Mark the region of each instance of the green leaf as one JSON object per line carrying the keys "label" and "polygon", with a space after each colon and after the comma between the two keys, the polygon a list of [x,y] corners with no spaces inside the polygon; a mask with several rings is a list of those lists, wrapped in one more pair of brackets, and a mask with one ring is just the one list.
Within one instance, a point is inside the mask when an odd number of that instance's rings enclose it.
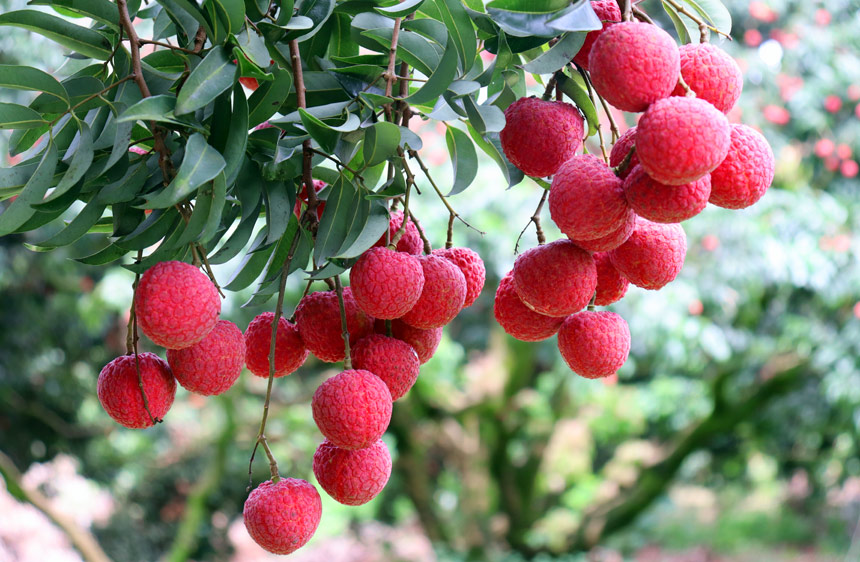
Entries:
{"label": "green leaf", "polygon": [[45,13],[32,10],[18,10],[0,14],[0,26],[7,25],[24,28],[44,36],[67,48],[87,57],[99,60],[106,60],[111,56],[112,46],[109,40],[102,34],[94,30],[73,24],[61,18]]}
{"label": "green leaf", "polygon": [[460,129],[448,126],[446,132],[446,142],[452,161],[454,180],[452,188],[448,195],[453,195],[462,192],[472,183],[477,175],[478,166],[477,155],[474,145],[468,135]]}
{"label": "green leaf", "polygon": [[98,202],[93,198],[75,217],[65,228],[47,239],[33,245],[41,250],[45,250],[68,245],[76,241],[88,232],[90,228],[98,222],[104,212],[106,206]]}
{"label": "green leaf", "polygon": [[374,7],[374,10],[383,15],[394,18],[404,17],[412,13],[418,9],[425,0],[405,0],[400,3],[389,7]]}
{"label": "green leaf", "polygon": [[292,17],[291,21],[303,16],[312,20],[313,26],[310,31],[304,32],[304,28],[300,31],[292,31],[286,35],[285,40],[297,39],[300,43],[313,37],[326,22],[333,12],[335,5],[335,0],[303,0],[300,4],[296,14]]}
{"label": "green leaf", "polygon": [[58,161],[58,150],[54,143],[50,142],[43,155],[37,168],[15,201],[10,204],[0,216],[0,237],[15,231],[37,212],[30,205],[41,202],[47,190],[51,184]]}
{"label": "green leaf", "polygon": [[361,195],[353,183],[342,174],[331,186],[324,211],[319,224],[314,249],[314,264],[320,266],[339,251],[352,227],[360,208]]}
{"label": "green leaf", "polygon": [[477,51],[476,33],[468,14],[459,0],[433,0],[441,15],[442,20],[449,32],[449,36],[453,41],[460,59],[463,73],[468,72],[474,63]]}
{"label": "green leaf", "polygon": [[525,71],[536,74],[547,74],[552,73],[562,68],[571,61],[583,45],[586,33],[577,32],[575,33],[565,33],[555,45],[539,56],[522,66]]}
{"label": "green leaf", "polygon": [[428,79],[424,85],[405,99],[408,104],[419,105],[427,103],[440,97],[447,89],[455,77],[457,70],[457,52],[454,47],[453,40],[449,38],[444,54],[438,65]]}
{"label": "green leaf", "polygon": [[[105,104],[103,100],[95,96],[104,90],[104,84],[99,80],[91,76],[75,76],[63,81],[63,85],[69,96],[70,104],[76,106],[75,113],[82,114],[92,109]],[[70,105],[64,101],[48,94],[41,94],[30,104],[31,108],[41,113],[60,113],[66,110]]]}
{"label": "green leaf", "polygon": [[245,17],[245,5],[244,0],[206,0],[204,3],[204,8],[211,3],[215,8],[217,20],[225,30],[224,35],[238,34],[244,25]]}
{"label": "green leaf", "polygon": [[192,41],[199,26],[203,26],[207,33],[211,35],[211,27],[208,21],[196,3],[193,3],[186,0],[157,0],[158,4],[162,5],[165,11],[169,13],[178,24],[187,38],[189,42]]}
{"label": "green leaf", "polygon": [[281,105],[286,99],[292,86],[292,75],[288,71],[277,68],[273,70],[274,80],[270,82],[264,82],[253,92],[248,100],[249,116],[248,123],[251,128],[262,123],[277,112]]}
{"label": "green leaf", "polygon": [[546,13],[555,12],[561,10],[569,5],[569,0],[493,0],[486,5],[488,9],[493,8],[517,12],[532,13]]}
{"label": "green leaf", "polygon": [[117,8],[107,0],[30,0],[27,5],[49,5],[55,8],[62,8],[70,11],[80,16],[88,17],[115,29],[119,29],[119,17]]}
{"label": "green leaf", "polygon": [[266,211],[267,236],[264,244],[272,244],[279,240],[285,231],[294,209],[296,189],[291,180],[287,185],[283,182],[275,182],[263,181],[263,194]]}
{"label": "green leaf", "polygon": [[114,261],[122,257],[128,253],[129,251],[113,244],[111,244],[106,247],[90,255],[79,258],[72,258],[76,261],[88,265],[105,265]]}
{"label": "green leaf", "polygon": [[587,136],[591,136],[596,132],[599,121],[597,110],[590,98],[585,86],[579,80],[573,79],[564,74],[560,73],[557,77],[557,83],[561,89],[575,104],[585,116],[588,126]]}
{"label": "green leaf", "polygon": [[118,123],[140,121],[146,122],[151,121],[164,122],[179,125],[187,125],[189,121],[177,119],[173,111],[177,102],[177,98],[170,94],[163,94],[145,98],[139,101],[121,113],[117,119]]}
{"label": "green leaf", "polygon": [[[239,266],[234,272],[227,284],[225,286],[226,289],[232,291],[239,291],[249,286],[254,280],[258,278],[266,266],[270,256],[274,251],[276,246],[274,244],[268,246],[261,250],[256,252],[252,251],[246,254]],[[261,231],[252,245],[252,248],[257,247],[265,235],[265,231]]]}
{"label": "green leaf", "polygon": [[466,96],[461,98],[471,125],[475,127],[480,133],[493,132],[499,132],[504,128],[505,122],[505,116],[501,109],[493,105],[478,105],[472,96]]}
{"label": "green leaf", "polygon": [[9,156],[16,156],[32,148],[41,138],[42,141],[44,136],[51,128],[48,123],[44,123],[42,126],[25,129],[15,129],[9,137],[8,143],[9,149]]}
{"label": "green leaf", "polygon": [[227,166],[221,154],[209,145],[201,134],[195,133],[189,139],[186,145],[184,157],[176,176],[168,186],[147,201],[143,207],[152,209],[172,207],[194,193],[201,185],[214,179]]}
{"label": "green leaf", "polygon": [[129,202],[135,199],[149,178],[151,173],[145,164],[142,163],[134,167],[129,168],[121,178],[114,182],[110,183],[99,189],[97,196],[98,200],[103,203],[113,205],[120,203]]}
{"label": "green leaf", "polygon": [[39,113],[27,107],[16,104],[8,103],[0,103],[0,129],[30,129],[44,126],[46,122]]}
{"label": "green leaf", "polygon": [[309,273],[305,280],[322,280],[334,277],[334,276],[339,275],[346,271],[349,268],[332,262],[330,262],[325,264],[322,268],[316,269]]}
{"label": "green leaf", "polygon": [[229,123],[229,129],[225,145],[222,152],[226,165],[225,169],[226,183],[232,185],[244,160],[248,137],[249,121],[248,103],[241,85],[237,84],[234,88],[233,97],[233,108]]}
{"label": "green leaf", "polygon": [[0,65],[0,87],[43,92],[56,98],[63,102],[65,109],[69,107],[69,96],[62,84],[49,74],[37,69],[28,66]]}
{"label": "green leaf", "polygon": [[[425,75],[429,76],[439,63],[443,53],[442,47],[419,34],[405,30],[401,30],[398,41],[397,52],[397,57]],[[387,28],[378,28],[361,32],[362,35],[374,39],[379,45],[381,50],[386,50],[390,48],[393,29]]]}
{"label": "green leaf", "polygon": [[393,123],[385,122],[377,122],[366,130],[363,148],[364,160],[366,166],[371,167],[383,162],[395,154],[400,143],[401,136],[399,127]]}
{"label": "green leaf", "polygon": [[177,209],[173,208],[155,210],[131,233],[116,239],[115,244],[128,250],[141,250],[149,247],[155,244],[170,232],[172,232],[182,219]]}
{"label": "green leaf", "polygon": [[602,28],[602,22],[595,13],[591,3],[585,0],[580,0],[552,18],[547,22],[550,27],[559,31],[568,32],[576,32],[596,30]]}
{"label": "green leaf", "polygon": [[340,134],[338,132],[331,129],[324,123],[300,107],[298,110],[304,127],[310,136],[318,143],[325,153],[333,153]]}
{"label": "green leaf", "polygon": [[53,201],[72,187],[81,179],[92,163],[94,154],[91,130],[86,123],[81,121],[77,147],[74,152],[68,167],[62,179],[51,194],[44,202]]}
{"label": "green leaf", "polygon": [[128,147],[130,140],[134,123],[130,121],[126,122],[120,122],[116,124],[114,129],[115,133],[114,139],[110,156],[102,169],[102,174],[111,169],[120,159],[128,156]]}
{"label": "green leaf", "polygon": [[232,56],[229,50],[223,47],[214,47],[204,59],[191,73],[179,92],[176,102],[175,113],[179,115],[190,113],[207,105],[223,92],[233,86],[239,68],[232,63]]}
{"label": "green leaf", "polygon": [[[487,12],[492,19],[504,32],[513,37],[532,38],[548,38],[558,35],[559,29],[553,26],[553,21],[557,25],[571,25],[575,23],[588,29],[600,28],[600,24],[589,5],[583,13],[579,12],[585,0],[577,0],[577,2],[561,11],[547,11],[550,2],[518,2],[494,1],[487,5]],[[595,27],[589,27],[595,20],[599,24]],[[564,19],[566,15],[571,15],[571,21]]]}
{"label": "green leaf", "polygon": [[663,0],[662,4],[664,9],[675,27],[677,33],[682,44],[693,42],[699,41],[699,33],[698,26],[693,23],[689,18],[683,17],[676,11],[674,7]]}
{"label": "green leaf", "polygon": [[247,216],[242,219],[237,227],[227,240],[216,252],[209,256],[209,260],[211,264],[222,264],[227,262],[234,258],[243,249],[250,239],[256,224],[262,205],[262,201],[258,199],[256,205]]}
{"label": "green leaf", "polygon": [[475,142],[486,154],[492,158],[502,172],[509,188],[518,184],[524,179],[524,174],[508,160],[501,148],[501,144],[498,133],[488,133],[483,137],[471,126],[467,125],[470,135]]}
{"label": "green leaf", "polygon": [[719,30],[727,34],[731,33],[732,25],[732,20],[730,12],[720,0],[683,0],[688,4],[706,20]]}
{"label": "green leaf", "polygon": [[341,258],[351,258],[358,257],[377,242],[387,229],[389,225],[389,215],[385,205],[380,201],[370,201],[364,198],[361,205],[367,208],[367,212],[363,212],[363,217],[354,223],[353,231],[346,238],[336,257]]}
{"label": "green leaf", "polygon": [[250,61],[260,67],[264,68],[269,66],[271,58],[262,37],[254,31],[247,25],[242,31],[236,34],[236,40],[239,46]]}

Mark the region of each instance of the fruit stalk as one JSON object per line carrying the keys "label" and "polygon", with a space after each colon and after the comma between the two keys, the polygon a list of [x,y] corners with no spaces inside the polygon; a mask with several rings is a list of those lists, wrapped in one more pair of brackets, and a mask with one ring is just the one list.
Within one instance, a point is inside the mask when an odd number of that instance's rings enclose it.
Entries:
{"label": "fruit stalk", "polygon": [[[344,342],[345,353],[344,362],[344,369],[348,370],[352,369],[352,363],[350,353],[349,333],[348,331],[345,307],[343,296],[343,288],[338,274],[334,278],[335,288],[337,295],[341,319],[342,335]],[[407,221],[404,219],[403,224]]]}
{"label": "fruit stalk", "polygon": [[[138,332],[137,319],[135,311],[135,301],[136,293],[140,278],[140,273],[136,273],[133,287],[132,302],[130,308],[126,342],[128,355],[134,355],[138,384],[142,397],[145,410],[153,424],[159,423],[163,420],[154,417],[150,410],[147,396],[144,388],[139,359],[137,343],[139,339]],[[138,264],[142,261],[142,250],[138,250],[137,257],[135,263]]]}

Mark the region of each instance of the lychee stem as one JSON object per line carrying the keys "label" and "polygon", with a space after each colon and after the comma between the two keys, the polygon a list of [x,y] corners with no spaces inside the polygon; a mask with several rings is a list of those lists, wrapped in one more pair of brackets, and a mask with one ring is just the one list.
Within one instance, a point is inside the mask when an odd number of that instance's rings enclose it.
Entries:
{"label": "lychee stem", "polygon": [[[595,93],[590,78],[583,68],[578,65],[575,65],[577,70],[580,74],[585,82],[590,99],[593,106],[595,103]],[[602,127],[598,119],[595,125],[598,136],[599,144],[604,162],[608,165],[609,159],[606,149],[602,132]]]}
{"label": "lychee stem", "polygon": [[[415,226],[420,238],[423,243],[423,250],[425,254],[430,254],[432,251],[432,246],[426,236],[423,230],[411,209],[408,212],[411,222]],[[394,204],[398,203],[400,200],[399,198],[394,200]]]}
{"label": "lychee stem", "polygon": [[432,177],[427,167],[421,158],[417,151],[409,149],[409,156],[417,161],[423,172],[439,197],[449,212],[452,215],[466,226],[476,231],[483,237],[486,233],[473,226],[460,216],[453,208],[447,198],[442,192]]}
{"label": "lychee stem", "polygon": [[453,247],[453,229],[455,218],[455,214],[449,214],[449,218],[446,236],[446,241],[445,248],[448,249]]}
{"label": "lychee stem", "polygon": [[392,237],[390,237],[388,248],[395,251],[397,245],[403,236],[410,218],[409,209],[409,205],[412,185],[408,182],[407,185],[404,200],[404,213],[403,218],[399,227]]}
{"label": "lychee stem", "polygon": [[345,307],[343,296],[343,290],[339,275],[335,275],[334,280],[340,311],[342,330],[342,335],[344,343],[345,352],[344,365],[346,371],[352,369],[352,363],[350,353],[349,337]]}
{"label": "lychee stem", "polygon": [[618,0],[618,4],[622,14],[622,21],[632,21],[632,4],[631,0]]}
{"label": "lychee stem", "polygon": [[525,232],[528,228],[529,224],[534,223],[536,228],[536,232],[539,245],[545,244],[545,236],[541,224],[540,214],[549,194],[549,190],[544,190],[538,206],[526,225],[522,230],[515,244],[515,254],[518,254],[518,246],[521,239]]}
{"label": "lychee stem", "polygon": [[[310,138],[302,143],[303,162],[302,177],[308,199],[306,211],[302,216],[303,221],[308,227],[311,232],[315,234],[318,226],[317,210],[319,203],[313,183],[312,172],[312,165],[313,151]],[[289,42],[290,55],[295,85],[297,108],[306,109],[306,90],[304,82],[298,41],[294,39]]]}
{"label": "lychee stem", "polygon": [[620,177],[626,172],[629,167],[636,150],[635,146],[632,146],[620,164],[613,169],[616,176]]}
{"label": "lychee stem", "polygon": [[[152,424],[154,425],[163,421],[153,416],[150,409],[142,378],[139,359],[137,342],[139,340],[135,307],[136,299],[136,292],[140,278],[140,273],[136,273],[133,285],[133,291],[132,300],[129,313],[129,320],[127,328],[127,354],[134,354],[138,384],[141,394],[143,400],[144,408],[149,417]],[[138,252],[135,263],[140,264],[142,257],[142,250],[138,250]]]}
{"label": "lychee stem", "polygon": [[722,35],[731,41],[732,39],[730,35],[709,24],[706,22],[696,14],[688,10],[686,7],[675,0],[663,0],[673,7],[677,12],[686,16],[691,19],[694,23],[698,25],[701,31],[703,27],[706,29],[718,34]]}

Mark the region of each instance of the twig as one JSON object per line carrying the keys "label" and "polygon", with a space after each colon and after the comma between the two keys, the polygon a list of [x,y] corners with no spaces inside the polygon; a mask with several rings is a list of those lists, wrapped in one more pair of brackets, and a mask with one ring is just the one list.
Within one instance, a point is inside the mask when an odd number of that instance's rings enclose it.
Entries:
{"label": "twig", "polygon": [[350,172],[353,176],[357,178],[363,182],[363,177],[358,172],[347,165],[342,163],[340,160],[322,151],[315,149],[311,148],[312,153],[317,154],[326,158],[330,160],[335,163],[338,167]]}
{"label": "twig", "polygon": [[446,207],[450,214],[454,215],[459,220],[466,226],[476,231],[482,236],[484,236],[486,232],[481,231],[470,224],[455,211],[430,174],[428,169],[416,150],[409,150],[409,156],[417,161],[423,172],[441,200]]}
{"label": "twig", "polygon": [[207,253],[204,247],[201,244],[197,243],[195,245],[202,261],[207,274],[213,284],[223,299],[225,296],[220,286],[217,281],[208,259]]}
{"label": "twig", "polygon": [[552,96],[553,90],[557,87],[557,78],[560,71],[556,71],[549,80],[543,93],[541,99],[548,102]]}
{"label": "twig", "polygon": [[[130,307],[126,341],[127,351],[127,355],[133,355],[134,357],[138,384],[142,398],[145,410],[149,417],[153,426],[159,423],[163,420],[154,417],[151,412],[142,377],[138,352],[138,329],[136,311],[136,293],[139,283],[140,277],[140,273],[136,273],[133,285],[132,303]],[[138,250],[137,257],[135,263],[139,265],[142,259],[142,250]]]}
{"label": "twig", "polygon": [[337,294],[340,312],[342,332],[345,350],[344,367],[346,371],[352,369],[352,365],[350,353],[349,335],[342,287],[339,275],[334,276],[335,289]]}
{"label": "twig", "polygon": [[445,248],[448,249],[453,247],[453,229],[455,218],[455,214],[449,212],[449,217],[446,235],[446,239]]}
{"label": "twig", "polygon": [[[598,136],[599,144],[604,161],[608,166],[609,158],[606,148],[602,132],[602,128],[598,118],[595,124]],[[594,89],[587,74],[582,67],[576,64],[576,67],[586,84],[588,93],[593,106],[595,102],[595,96]]]}
{"label": "twig", "polygon": [[[302,175],[308,199],[307,209],[303,216],[310,231],[315,236],[319,219],[316,212],[319,202],[313,185],[312,168],[313,149],[310,138],[303,142],[302,146],[303,158]],[[289,46],[294,78],[297,103],[297,107],[303,109],[307,108],[306,97],[306,90],[303,78],[303,74],[298,41],[294,39],[289,42]]]}
{"label": "twig", "polygon": [[[595,95],[600,102],[609,122],[612,139],[612,144],[615,144],[620,136],[619,129],[609,106],[605,99],[594,88]],[[586,79],[589,84],[591,84],[591,80],[589,75],[585,72]]]}
{"label": "twig", "polygon": [[48,124],[53,125],[58,122],[61,118],[67,114],[72,113],[78,108],[91,100],[101,96],[110,91],[110,90],[127,81],[135,79],[134,74],[130,74],[102,89],[102,90],[87,97],[59,115],[55,119]]}
{"label": "twig", "polygon": [[653,19],[645,12],[637,6],[633,6],[633,15],[639,20],[649,24],[656,25]]}
{"label": "twig", "polygon": [[[416,218],[411,208],[408,212],[409,216],[417,231],[419,236],[423,243],[423,250],[426,255],[432,253],[432,246],[426,236],[422,228]],[[400,200],[396,198],[395,203]]]}
{"label": "twig", "polygon": [[545,244],[545,236],[541,224],[540,214],[549,194],[549,190],[543,190],[543,193],[539,203],[534,213],[529,219],[529,221],[523,229],[517,239],[515,246],[515,254],[518,254],[518,246],[521,239],[530,224],[534,223],[536,228],[536,232],[539,245]]}
{"label": "twig", "polygon": [[[409,209],[409,204],[411,192],[411,184],[407,184],[404,202],[404,216],[398,229],[390,239],[387,245],[391,250],[395,250],[398,243],[401,239],[405,232],[407,224],[410,220]],[[390,228],[388,233],[390,233]]]}
{"label": "twig", "polygon": [[[389,59],[387,68],[384,74],[386,84],[384,94],[389,99],[392,95],[394,81],[399,78],[395,73],[396,55],[402,18],[398,17],[394,21],[391,44],[389,51]],[[393,122],[391,104],[387,103],[383,106],[386,117],[386,121]]]}
{"label": "twig", "polygon": [[698,25],[701,31],[703,27],[711,31],[727,38],[731,41],[732,39],[730,35],[709,24],[696,14],[690,11],[684,6],[675,0],[663,0],[672,6],[678,13],[685,15]]}
{"label": "twig", "polygon": [[629,167],[636,150],[635,146],[632,146],[620,164],[613,169],[614,173],[620,178]]}
{"label": "twig", "polygon": [[621,10],[622,16],[622,21],[632,21],[632,4],[631,0],[618,0],[618,3]]}
{"label": "twig", "polygon": [[685,97],[696,97],[695,93],[686,82],[683,77],[684,76],[679,72],[679,83],[685,91]]}
{"label": "twig", "polygon": [[140,45],[148,44],[167,48],[173,50],[202,57],[199,51],[184,48],[167,43],[162,42],[154,40],[144,39],[139,39],[138,41]]}
{"label": "twig", "polygon": [[200,52],[205,44],[206,38],[206,33],[205,29],[202,25],[199,26],[194,39],[194,47],[192,52],[196,54]]}

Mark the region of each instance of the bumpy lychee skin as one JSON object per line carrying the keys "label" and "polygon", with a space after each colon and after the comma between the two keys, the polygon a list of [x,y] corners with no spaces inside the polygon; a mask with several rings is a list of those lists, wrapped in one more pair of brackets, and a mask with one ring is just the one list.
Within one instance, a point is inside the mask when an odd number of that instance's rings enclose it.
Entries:
{"label": "bumpy lychee skin", "polygon": [[622,182],[603,161],[593,155],[587,154],[576,156],[564,163],[554,176],[548,199],[551,217],[561,231],[571,239],[582,240],[592,240],[608,235],[622,226],[628,215],[628,205],[624,197]]}
{"label": "bumpy lychee skin", "polygon": [[766,139],[760,133],[745,125],[732,125],[731,134],[731,145],[725,160],[711,173],[711,188],[710,202],[718,206],[730,209],[741,209],[756,203],[764,194],[773,180],[775,162],[773,152]]}
{"label": "bumpy lychee skin", "polygon": [[586,36],[581,48],[572,61],[584,69],[588,69],[589,56],[595,41],[609,26],[622,21],[622,15],[617,1],[613,0],[592,0],[591,6],[597,16],[603,23],[602,28],[597,30],[589,31]]}
{"label": "bumpy lychee skin", "polygon": [[463,247],[454,247],[450,248],[433,250],[433,254],[447,259],[456,265],[463,272],[466,282],[467,290],[463,308],[469,307],[476,301],[480,294],[485,282],[486,273],[484,263],[478,254],[469,248]]}
{"label": "bumpy lychee skin", "polygon": [[[344,360],[345,352],[341,328],[340,310],[336,291],[320,291],[307,294],[300,302],[296,310],[296,324],[305,346],[320,360],[326,362],[338,362]],[[344,287],[343,295],[350,345],[373,332],[373,320],[361,310],[355,300],[350,287]]]}
{"label": "bumpy lychee skin", "polygon": [[519,340],[529,342],[534,342],[544,340],[554,335],[562,324],[563,318],[547,316],[536,312],[526,306],[521,300],[514,286],[512,270],[501,280],[495,296],[494,309],[494,317],[506,333]]}
{"label": "bumpy lychee skin", "polygon": [[655,180],[668,185],[682,185],[695,181],[714,170],[725,159],[730,143],[730,127],[726,116],[709,103],[701,99],[686,97],[672,97],[655,102],[645,113],[638,123],[636,135],[636,148],[642,168]]}
{"label": "bumpy lychee skin", "polygon": [[633,284],[644,289],[657,290],[674,280],[681,269],[685,260],[687,245],[684,231],[680,224],[660,224],[645,220],[640,217],[637,221],[636,229],[626,242],[610,253],[612,264]]}
{"label": "bumpy lychee skin", "polygon": [[168,349],[179,349],[190,347],[204,338],[214,327],[220,312],[221,304],[217,290],[210,280],[197,268],[189,264],[177,261],[159,262],[150,268],[142,275],[136,292],[135,303],[135,312],[140,330],[156,344]]}
{"label": "bumpy lychee skin", "polygon": [[424,285],[424,273],[418,258],[408,253],[394,251],[384,247],[374,247],[364,253],[352,267],[349,276],[352,293],[358,306],[371,317],[383,319],[392,319],[401,317],[417,303]]}
{"label": "bumpy lychee skin", "polygon": [[[126,427],[135,429],[151,427],[153,423],[145,408],[138,381],[137,369],[134,355],[124,355],[113,360],[102,369],[98,377],[97,388],[98,399],[105,410],[116,422]],[[176,382],[168,364],[154,353],[138,353],[141,376],[146,394],[150,413],[157,419],[162,419],[170,408],[174,400],[176,389]]]}
{"label": "bumpy lychee skin", "polygon": [[[741,70],[736,61],[724,51],[709,43],[685,44],[679,48],[680,57],[681,74],[689,88],[695,93],[697,97],[710,103],[723,113],[728,113],[734,106],[740,96],[743,86],[743,79]],[[686,92],[679,82],[671,95],[675,96],[685,96]]]}
{"label": "bumpy lychee skin", "polygon": [[505,110],[506,125],[500,133],[501,146],[509,161],[529,176],[542,177],[554,174],[563,163],[576,154],[582,144],[584,128],[583,119],[574,106],[563,102],[547,101],[532,97],[519,98]]}
{"label": "bumpy lychee skin", "polygon": [[607,311],[585,311],[568,317],[560,328],[558,336],[558,347],[568,366],[576,373],[586,378],[593,379],[606,377],[615,374],[627,360],[631,344],[629,328],[625,320],[617,314]]}
{"label": "bumpy lychee skin", "polygon": [[638,215],[652,221],[662,223],[678,223],[698,215],[707,205],[711,190],[711,179],[709,174],[691,183],[676,186],[663,184],[653,179],[645,173],[641,166],[637,166],[624,181],[625,195],[629,204]]}
{"label": "bumpy lychee skin", "polygon": [[[270,369],[269,358],[271,342],[272,323],[275,313],[265,312],[254,318],[249,324],[244,334],[246,346],[246,361],[248,369],[255,375],[259,377],[268,378]],[[288,375],[294,372],[303,365],[309,353],[300,336],[297,325],[282,317],[278,322],[276,337],[275,362],[275,378]]]}
{"label": "bumpy lychee skin", "polygon": [[240,329],[231,322],[219,319],[214,328],[203,340],[188,348],[167,351],[167,360],[173,374],[179,384],[189,391],[204,395],[218,395],[227,391],[237,380],[245,363],[245,339]]}
{"label": "bumpy lychee skin", "polygon": [[601,252],[593,255],[597,273],[597,280],[596,295],[594,304],[598,306],[607,306],[622,299],[628,290],[629,282],[615,267],[611,262],[610,256],[608,252]]}
{"label": "bumpy lychee skin", "polygon": [[381,437],[389,425],[392,411],[392,397],[385,382],[374,374],[365,370],[354,369],[344,371],[323,382],[316,391],[312,399],[312,411],[314,420],[322,434],[333,444],[344,449],[361,449],[369,446]]}
{"label": "bumpy lychee skin", "polygon": [[629,210],[623,223],[619,228],[603,237],[591,240],[570,240],[575,244],[581,248],[592,253],[597,252],[603,252],[613,250],[625,242],[630,236],[635,228],[636,218],[636,214],[631,210]]}
{"label": "bumpy lychee skin", "polygon": [[656,101],[669,96],[677,84],[680,71],[680,59],[677,45],[670,35],[655,25],[637,22],[623,22],[611,26],[602,32],[593,45],[589,58],[589,69],[594,87],[610,104],[623,111],[640,112]]}
{"label": "bumpy lychee skin", "polygon": [[[420,364],[424,364],[432,358],[441,340],[443,331],[442,327],[425,330],[413,327],[399,320],[392,320],[392,336],[408,344],[414,349],[418,356]],[[380,320],[376,320],[374,327],[375,333],[384,335],[388,335],[385,325],[385,321]]]}
{"label": "bumpy lychee skin", "polygon": [[304,480],[291,478],[284,478],[275,483],[270,480],[262,483],[250,493],[245,502],[243,512],[245,526],[249,534],[257,544],[271,553],[284,555],[292,553],[306,544],[314,534],[320,522],[322,511],[321,497],[314,486]]}
{"label": "bumpy lychee skin", "polygon": [[568,240],[559,240],[530,249],[520,255],[515,262],[513,269],[513,279],[515,290],[524,304],[536,312],[549,316],[562,317],[577,312],[586,306],[594,294],[597,282],[595,264],[591,255]]}
{"label": "bumpy lychee skin", "polygon": [[450,261],[439,256],[430,254],[419,257],[423,269],[425,281],[421,296],[415,306],[400,319],[414,328],[426,329],[438,328],[450,322],[459,312],[463,307],[467,290],[465,277],[460,269]]}
{"label": "bumpy lychee skin", "polygon": [[351,350],[352,362],[355,369],[367,370],[378,376],[388,387],[394,401],[402,397],[414,384],[419,374],[420,365],[417,353],[411,345],[398,339],[379,334],[371,334],[357,342]]}
{"label": "bumpy lychee skin", "polygon": [[317,449],[313,458],[313,471],[322,488],[334,499],[342,504],[352,506],[363,505],[377,496],[385,486],[391,474],[392,462],[388,448],[382,440],[378,440],[365,449],[351,450],[339,448],[326,439]]}
{"label": "bumpy lychee skin", "polygon": [[[417,227],[410,217],[408,221],[403,234],[396,246],[397,252],[403,252],[415,255],[420,255],[423,251],[423,244]],[[391,214],[389,224],[389,241],[395,236],[402,223],[404,215],[401,210]],[[385,246],[385,234],[373,246]]]}
{"label": "bumpy lychee skin", "polygon": [[[631,149],[635,148],[635,143],[636,127],[631,127],[623,134],[618,139],[612,147],[610,155],[610,166],[614,168],[620,165],[627,156]],[[632,169],[639,164],[639,158],[636,152],[634,151],[626,168],[620,172],[619,177],[623,179],[627,177]]]}

